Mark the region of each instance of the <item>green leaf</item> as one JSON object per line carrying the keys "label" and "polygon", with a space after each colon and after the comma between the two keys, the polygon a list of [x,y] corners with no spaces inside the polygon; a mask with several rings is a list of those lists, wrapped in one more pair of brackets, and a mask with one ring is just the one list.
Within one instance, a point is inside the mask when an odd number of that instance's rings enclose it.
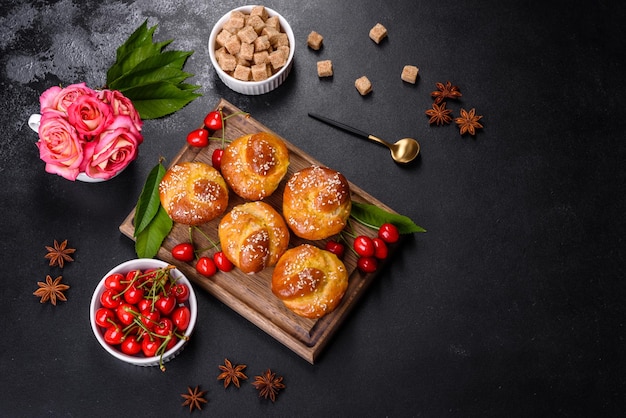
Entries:
{"label": "green leaf", "polygon": [[[158,82],[146,86],[134,87],[123,91],[124,95],[130,99],[143,120],[158,118],[176,112],[201,95],[192,91],[186,87],[191,85],[181,85],[186,89],[181,89],[176,85],[166,82]],[[197,88],[197,86],[192,87]]]}
{"label": "green leaf", "polygon": [[168,81],[174,84],[180,83],[193,75],[181,70],[186,60],[194,52],[168,51],[160,54],[147,57],[132,68],[113,80],[109,80],[108,84],[108,88],[123,91],[128,88],[149,84],[158,81]]}
{"label": "green leaf", "polygon": [[107,73],[107,85],[108,85],[129,72],[135,67],[145,60],[160,53],[163,48],[172,41],[168,41],[154,44],[150,42],[146,45],[142,45],[137,48],[130,51],[126,55],[122,57],[111,67]]}
{"label": "green leaf", "polygon": [[407,234],[417,232],[426,232],[425,229],[415,224],[411,219],[406,216],[388,212],[374,205],[361,203],[352,201],[352,205],[351,216],[360,223],[373,228],[378,228],[384,223],[391,223],[395,225],[401,234]]}
{"label": "green leaf", "polygon": [[136,253],[139,258],[152,258],[156,256],[163,241],[173,227],[173,222],[161,205],[159,205],[157,213],[149,224],[136,238],[135,249]]}
{"label": "green leaf", "polygon": [[156,29],[156,26],[151,27],[153,28],[148,29],[147,24],[147,18],[121,46],[117,48],[116,55],[117,60],[126,55],[132,50],[137,48],[143,44],[147,42],[152,42],[153,33]]}
{"label": "green leaf", "polygon": [[147,178],[137,203],[134,218],[134,236],[137,237],[149,224],[157,213],[160,205],[159,184],[166,171],[165,167],[160,162],[152,169]]}

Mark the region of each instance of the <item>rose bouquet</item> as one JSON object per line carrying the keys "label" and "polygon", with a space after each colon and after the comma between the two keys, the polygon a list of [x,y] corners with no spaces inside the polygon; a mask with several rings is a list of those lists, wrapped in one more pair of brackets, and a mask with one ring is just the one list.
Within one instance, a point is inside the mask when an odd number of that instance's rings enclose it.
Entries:
{"label": "rose bouquet", "polygon": [[64,88],[52,86],[40,96],[40,114],[32,115],[28,125],[40,135],[37,145],[47,172],[59,175],[69,180],[100,181],[107,180],[115,176],[137,157],[138,147],[144,140],[141,132],[143,120],[160,118],[178,111],[200,95],[196,91],[200,86],[189,84],[184,81],[193,75],[184,71],[183,67],[193,51],[163,50],[173,41],[153,42],[153,35],[157,26],[148,27],[146,19],[116,51],[116,60],[108,70],[105,86],[102,90],[93,90],[83,83],[70,85]]}
{"label": "rose bouquet", "polygon": [[130,100],[117,90],[94,90],[81,83],[62,88],[54,86],[48,89],[40,96],[41,117],[38,130],[39,138],[37,145],[42,160],[46,163],[45,170],[49,173],[57,174],[69,180],[76,180],[79,174],[83,173],[93,179],[107,180],[115,176],[136,158],[139,145],[143,142],[141,118]]}

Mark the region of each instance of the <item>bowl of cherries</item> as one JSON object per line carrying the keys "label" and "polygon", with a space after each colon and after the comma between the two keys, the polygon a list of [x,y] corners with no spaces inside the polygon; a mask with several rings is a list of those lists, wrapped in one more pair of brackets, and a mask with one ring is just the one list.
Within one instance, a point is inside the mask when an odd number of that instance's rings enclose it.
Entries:
{"label": "bowl of cherries", "polygon": [[94,291],[90,306],[90,320],[92,329],[97,340],[105,350],[119,360],[138,366],[158,366],[164,371],[166,362],[172,359],[181,352],[193,332],[197,318],[197,300],[190,282],[182,273],[173,266],[157,259],[132,259],[112,268],[101,280]]}

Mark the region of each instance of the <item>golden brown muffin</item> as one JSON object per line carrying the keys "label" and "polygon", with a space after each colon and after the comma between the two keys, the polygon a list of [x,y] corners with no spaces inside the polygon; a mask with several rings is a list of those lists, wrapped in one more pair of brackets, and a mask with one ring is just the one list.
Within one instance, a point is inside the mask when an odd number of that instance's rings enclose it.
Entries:
{"label": "golden brown muffin", "polygon": [[226,210],[228,203],[228,191],[226,183],[220,173],[208,164],[197,162],[183,162],[172,166],[166,172],[159,185],[160,200],[163,207],[173,221],[188,225],[198,225],[216,218]]}
{"label": "golden brown muffin", "polygon": [[326,167],[312,166],[294,173],[287,183],[283,195],[283,214],[288,225],[295,234],[303,239],[318,240],[326,238],[338,233],[345,227],[351,211],[351,200],[349,183],[341,173]]}
{"label": "golden brown muffin", "polygon": [[245,273],[256,273],[267,267],[274,266],[282,254],[286,251],[289,241],[289,231],[281,215],[269,205],[260,201],[237,205],[223,217],[219,224],[218,233],[223,252],[232,263]]}
{"label": "golden brown muffin", "polygon": [[348,278],[346,268],[336,255],[330,252],[309,244],[303,244],[294,248],[287,250],[279,260],[274,270],[272,278],[272,291],[285,305],[289,309],[298,315],[309,318],[318,318],[332,311],[339,305],[348,286]]}
{"label": "golden brown muffin", "polygon": [[236,139],[227,146],[222,157],[221,166],[221,172],[231,189],[238,195],[245,199],[256,201],[269,196],[274,192],[285,175],[289,165],[289,155],[288,150],[283,141],[276,136],[267,132],[258,132],[260,133],[246,135]]}

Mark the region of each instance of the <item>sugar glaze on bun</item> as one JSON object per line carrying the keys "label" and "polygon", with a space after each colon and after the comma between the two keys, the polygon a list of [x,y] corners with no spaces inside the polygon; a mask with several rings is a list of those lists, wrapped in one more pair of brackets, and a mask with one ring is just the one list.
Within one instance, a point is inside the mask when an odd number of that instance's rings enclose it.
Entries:
{"label": "sugar glaze on bun", "polygon": [[289,152],[283,141],[273,134],[265,132],[245,135],[234,140],[227,146],[222,157],[221,166],[221,172],[229,186],[236,194],[245,199],[254,201],[263,199],[271,195],[276,189],[287,172],[289,164]]}
{"label": "sugar glaze on bun", "polygon": [[221,219],[218,229],[218,233],[222,249],[227,258],[244,273],[257,273],[267,267],[274,266],[280,257],[287,249],[289,242],[289,231],[281,215],[267,203],[260,201],[242,203],[236,206]]}
{"label": "sugar glaze on bun", "polygon": [[272,291],[285,305],[289,309],[299,316],[310,318],[318,318],[332,312],[340,303],[348,287],[348,278],[345,266],[341,260],[334,254],[330,252],[309,244],[302,244],[285,252],[279,260],[273,272],[272,279]]}
{"label": "sugar glaze on bun", "polygon": [[210,165],[200,162],[182,162],[174,165],[167,170],[159,185],[159,193],[162,206],[174,222],[189,225],[199,225],[216,218],[226,211],[228,203],[228,189],[225,181],[219,172]]}
{"label": "sugar glaze on bun", "polygon": [[290,229],[299,237],[311,240],[321,240],[338,233],[345,227],[351,211],[351,200],[349,184],[345,177],[339,172],[326,167],[311,166],[294,173],[287,183],[283,195],[283,214]]}

